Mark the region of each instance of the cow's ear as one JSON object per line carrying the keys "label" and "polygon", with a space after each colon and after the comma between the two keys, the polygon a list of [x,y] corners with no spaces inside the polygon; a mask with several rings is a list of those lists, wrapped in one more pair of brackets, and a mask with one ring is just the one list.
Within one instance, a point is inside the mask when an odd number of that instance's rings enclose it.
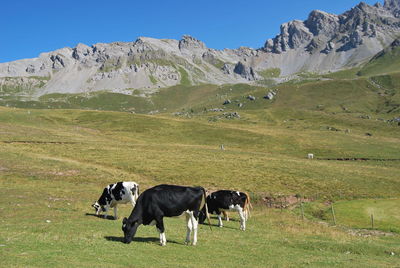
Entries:
{"label": "cow's ear", "polygon": [[127,219],[128,218],[124,217],[123,222],[123,224],[126,224],[127,223]]}

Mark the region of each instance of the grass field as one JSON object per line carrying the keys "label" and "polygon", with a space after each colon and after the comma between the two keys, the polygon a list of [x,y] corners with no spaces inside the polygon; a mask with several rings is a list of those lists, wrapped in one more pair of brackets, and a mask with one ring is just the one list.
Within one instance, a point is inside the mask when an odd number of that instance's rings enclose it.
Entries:
{"label": "grass field", "polygon": [[[360,237],[345,229],[318,223],[320,219],[312,218],[302,221],[297,213],[268,209],[261,203],[261,198],[269,194],[301,195],[323,201],[329,199],[388,198],[397,197],[400,191],[399,162],[371,161],[342,161],[306,160],[306,153],[313,152],[320,158],[335,156],[363,156],[385,158],[399,158],[400,145],[397,126],[373,120],[366,120],[350,114],[331,114],[319,111],[296,112],[282,109],[261,110],[256,107],[241,112],[241,120],[208,121],[214,113],[195,114],[190,118],[182,118],[164,114],[154,116],[114,112],[70,110],[52,110],[0,108],[0,212],[3,217],[0,229],[0,252],[3,266],[30,266],[36,267],[91,266],[205,267],[217,264],[222,267],[289,267],[293,266],[380,267],[395,267],[400,261],[399,235]],[[225,188],[249,191],[256,206],[245,232],[239,231],[238,216],[232,215],[237,220],[226,223],[226,228],[214,227],[212,232],[205,226],[200,226],[198,247],[183,246],[186,229],[183,218],[166,219],[167,248],[158,246],[158,234],[154,227],[140,227],[135,241],[129,245],[122,244],[121,220],[106,220],[93,216],[91,205],[99,196],[104,185],[121,180],[135,180],[144,188],[162,183],[189,185],[201,185],[211,190]],[[345,226],[364,228],[345,221],[337,202],[338,217]],[[351,133],[327,130],[328,123],[342,129],[351,127]],[[130,214],[130,206],[123,206],[119,213],[121,218]],[[373,129],[374,137],[364,136]],[[226,151],[219,150],[222,143]]]}
{"label": "grass field", "polygon": [[363,200],[341,201],[335,204],[335,209],[339,223],[350,227],[361,229],[372,229],[372,224],[371,215],[373,216],[374,224],[374,229],[383,230],[383,231],[400,233],[400,206],[399,208],[400,200],[398,199],[384,199],[380,200],[368,199],[367,200]]}
{"label": "grass field", "polygon": [[[11,96],[2,97],[0,110],[0,264],[5,267],[62,267],[74,265],[80,267],[247,267],[398,267],[400,263],[399,223],[400,173],[400,127],[394,119],[400,117],[400,76],[393,58],[384,55],[362,67],[321,76],[308,74],[300,81],[292,81],[272,87],[245,85],[192,85],[188,75],[181,72],[183,84],[162,90],[145,98],[105,92],[72,95],[58,94],[43,96],[38,100],[22,101]],[[183,218],[166,219],[167,247],[158,246],[158,234],[154,227],[140,227],[135,241],[128,245],[122,243],[121,218],[129,215],[131,208],[123,205],[119,211],[120,219],[115,221],[94,217],[91,204],[97,200],[105,184],[131,179],[139,183],[142,190],[160,183],[202,186],[210,190],[230,189],[250,192],[255,208],[244,232],[239,231],[238,216],[230,215],[235,219],[224,228],[201,226],[197,247],[183,245],[186,229]],[[287,210],[267,209],[263,198],[272,196],[301,197],[308,201],[304,206],[305,216],[303,221],[299,206]],[[330,205],[333,201],[338,225],[333,226]],[[329,161],[342,158],[373,159],[369,161]],[[278,93],[272,101],[262,98],[272,90]],[[372,213],[375,219],[375,230],[371,230],[370,219]],[[307,153],[313,153],[316,159],[308,160]],[[231,113],[238,113],[240,117],[230,117]],[[253,101],[248,99],[249,94],[257,98]],[[223,105],[225,100],[231,100],[231,104]]]}

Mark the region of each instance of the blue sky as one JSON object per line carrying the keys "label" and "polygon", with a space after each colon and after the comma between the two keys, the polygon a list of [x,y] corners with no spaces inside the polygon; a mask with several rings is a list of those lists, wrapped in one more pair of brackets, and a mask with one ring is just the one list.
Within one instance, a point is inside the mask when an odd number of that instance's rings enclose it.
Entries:
{"label": "blue sky", "polygon": [[[101,42],[126,41],[133,41],[140,36],[179,39],[184,34],[189,34],[205,42],[208,47],[219,49],[246,46],[257,48],[262,46],[266,40],[278,34],[280,24],[295,19],[306,19],[311,10],[317,9],[336,14],[340,14],[359,3],[359,1],[347,0],[328,1],[324,0],[287,0],[283,1],[251,0],[244,1],[232,0],[200,0],[196,1],[188,0],[147,0],[143,1],[129,0],[98,1],[72,0],[67,1],[57,0],[3,0],[0,9],[0,63],[19,59],[37,57],[41,52],[45,52],[68,46],[73,47],[78,43],[84,43],[90,45]],[[369,4],[374,4],[378,0],[372,1],[365,0]]]}

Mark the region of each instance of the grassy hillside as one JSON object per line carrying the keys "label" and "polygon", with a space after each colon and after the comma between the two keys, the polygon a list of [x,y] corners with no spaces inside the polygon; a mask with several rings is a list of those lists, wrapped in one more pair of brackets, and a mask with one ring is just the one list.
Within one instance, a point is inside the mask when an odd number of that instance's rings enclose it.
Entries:
{"label": "grassy hillside", "polygon": [[[3,265],[41,267],[46,266],[61,267],[66,265],[119,267],[130,265],[160,267],[170,266],[191,267],[207,267],[214,264],[217,258],[222,267],[243,266],[247,267],[290,266],[384,267],[398,265],[400,252],[397,236],[357,236],[345,229],[322,225],[313,219],[303,220],[295,213],[264,208],[261,199],[267,195],[299,195],[310,198],[341,200],[374,197],[399,197],[399,162],[371,161],[339,161],[309,160],[305,157],[308,152],[314,152],[317,157],[358,156],[384,158],[400,158],[398,127],[384,122],[359,118],[349,114],[334,114],[317,111],[296,111],[282,109],[260,110],[255,108],[241,112],[241,119],[209,121],[216,113],[201,113],[182,118],[164,114],[150,116],[117,112],[70,110],[52,110],[0,108],[0,197],[2,220],[0,235]],[[223,229],[200,226],[198,247],[188,247],[183,245],[185,231],[184,218],[166,220],[167,248],[158,247],[158,235],[154,227],[140,227],[135,241],[129,245],[121,243],[121,221],[106,220],[93,216],[91,205],[99,196],[104,185],[121,180],[133,180],[139,182],[143,189],[162,182],[187,185],[201,185],[211,190],[224,188],[248,191],[252,197],[255,207],[246,232],[239,232],[237,215]],[[328,124],[340,128],[353,128],[350,133],[325,129]],[[131,208],[127,205],[120,209],[120,217],[127,216]],[[372,128],[374,136],[364,136]],[[219,148],[222,143],[225,147],[224,152]]]}
{"label": "grassy hillside", "polygon": [[398,72],[400,68],[400,47],[389,47],[378,54],[360,70],[357,74],[364,76],[370,76],[388,73]]}
{"label": "grassy hillside", "polygon": [[[3,265],[15,267],[28,266],[94,266],[209,267],[218,263],[221,267],[322,266],[353,267],[393,267],[400,263],[399,222],[396,216],[400,193],[400,125],[395,119],[400,117],[400,74],[395,63],[387,70],[371,63],[359,68],[320,76],[308,76],[272,87],[245,85],[190,85],[189,78],[182,74],[185,84],[164,89],[153,95],[142,97],[143,92],[135,90],[129,95],[102,92],[75,95],[61,94],[46,95],[35,101],[22,101],[11,96],[2,96],[0,112],[0,198],[2,221],[0,228],[0,251]],[[122,243],[121,222],[95,217],[90,206],[99,196],[105,184],[124,180],[138,181],[142,190],[157,184],[201,185],[210,190],[231,189],[249,191],[255,207],[246,232],[239,232],[237,216],[223,228],[200,227],[198,247],[183,246],[185,227],[183,218],[166,220],[168,246],[164,248],[158,246],[158,235],[154,227],[140,227],[137,238],[130,246]],[[304,205],[305,217],[302,221],[300,206],[295,205],[293,210],[266,209],[265,197],[301,197],[308,202]],[[338,226],[332,226],[330,203],[334,202]],[[119,217],[127,216],[132,208],[123,205]],[[375,230],[370,230],[370,213],[376,217]],[[338,159],[371,159],[367,161],[335,161]],[[272,100],[263,98],[270,92],[277,93]],[[307,153],[313,153],[316,159],[308,160]]]}
{"label": "grassy hillside", "polygon": [[362,200],[342,201],[335,204],[335,208],[338,220],[340,218],[340,223],[349,226],[356,228],[363,228],[372,229],[372,222],[371,215],[373,219],[374,228],[390,232],[400,233],[400,226],[399,199],[391,199],[375,200]]}

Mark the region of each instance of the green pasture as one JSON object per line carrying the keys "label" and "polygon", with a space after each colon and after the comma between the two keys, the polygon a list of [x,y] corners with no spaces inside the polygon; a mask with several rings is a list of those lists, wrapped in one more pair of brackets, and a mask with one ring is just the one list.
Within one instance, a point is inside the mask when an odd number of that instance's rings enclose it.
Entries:
{"label": "green pasture", "polygon": [[[262,199],[269,195],[297,195],[322,201],[367,198],[397,198],[400,191],[399,161],[330,161],[306,158],[307,152],[314,152],[317,158],[353,156],[363,156],[394,159],[399,157],[398,126],[379,121],[363,119],[351,114],[330,114],[322,111],[262,110],[256,108],[243,112],[241,119],[209,121],[213,113],[199,113],[190,118],[173,116],[167,113],[153,116],[120,112],[0,108],[0,212],[2,216],[0,228],[0,253],[2,265],[13,267],[62,267],[74,265],[80,267],[144,267],[209,267],[217,264],[222,267],[300,267],[304,266],[369,267],[393,267],[399,263],[400,249],[396,232],[389,236],[358,236],[347,229],[352,227],[368,228],[354,225],[341,216],[340,202],[337,203],[338,219],[345,228],[322,224],[317,217],[308,217],[303,221],[298,213],[286,210],[267,209]],[[255,208],[244,233],[240,231],[237,214],[224,228],[200,226],[198,247],[183,245],[186,230],[184,218],[166,219],[167,247],[158,246],[158,234],[154,227],[140,227],[135,241],[128,245],[122,243],[121,217],[130,215],[130,205],[121,206],[119,220],[104,219],[94,216],[90,206],[99,196],[104,185],[121,180],[134,180],[140,184],[142,190],[157,184],[201,185],[208,189],[235,189],[250,192]],[[327,125],[342,129],[352,128],[350,133],[325,129]],[[380,211],[388,217],[394,212],[383,207]],[[365,136],[368,131],[373,132],[374,136]],[[377,213],[377,229],[380,221]],[[219,148],[224,143],[225,151]]]}
{"label": "green pasture", "polygon": [[340,201],[335,204],[335,210],[338,224],[342,224],[343,225],[361,229],[374,229],[383,231],[400,233],[400,199],[365,199],[367,200],[362,200]]}
{"label": "green pasture", "polygon": [[[0,265],[6,267],[174,267],[397,267],[400,262],[399,223],[400,165],[400,127],[394,119],[400,116],[400,75],[394,71],[397,63],[385,55],[363,66],[322,76],[304,73],[301,79],[270,87],[249,85],[191,85],[191,76],[181,69],[181,84],[145,97],[126,95],[104,92],[88,94],[53,94],[22,102],[22,97],[2,94],[0,103]],[[240,231],[237,215],[224,228],[200,226],[198,247],[183,245],[186,229],[183,218],[166,219],[167,247],[158,246],[158,234],[154,227],[140,227],[135,241],[128,245],[122,243],[121,217],[129,215],[131,208],[127,205],[121,207],[119,220],[104,219],[94,216],[91,206],[107,184],[130,179],[139,183],[142,190],[158,184],[200,185],[210,190],[227,189],[248,191],[255,206],[245,232]],[[304,205],[305,216],[303,221],[298,204],[284,210],[267,208],[264,198],[272,196],[300,197],[309,202]],[[332,202],[335,208],[337,224],[333,226],[330,208]],[[263,98],[270,90],[278,93],[272,101]],[[367,161],[335,161],[343,158],[371,159]],[[269,70],[268,77],[276,76],[277,70]],[[316,156],[313,160],[306,159],[309,152]],[[371,213],[376,221],[372,231]],[[248,95],[256,96],[256,100],[249,100]],[[387,63],[387,69],[377,70]],[[231,117],[236,112],[240,117]],[[223,105],[226,99],[231,103]]]}

